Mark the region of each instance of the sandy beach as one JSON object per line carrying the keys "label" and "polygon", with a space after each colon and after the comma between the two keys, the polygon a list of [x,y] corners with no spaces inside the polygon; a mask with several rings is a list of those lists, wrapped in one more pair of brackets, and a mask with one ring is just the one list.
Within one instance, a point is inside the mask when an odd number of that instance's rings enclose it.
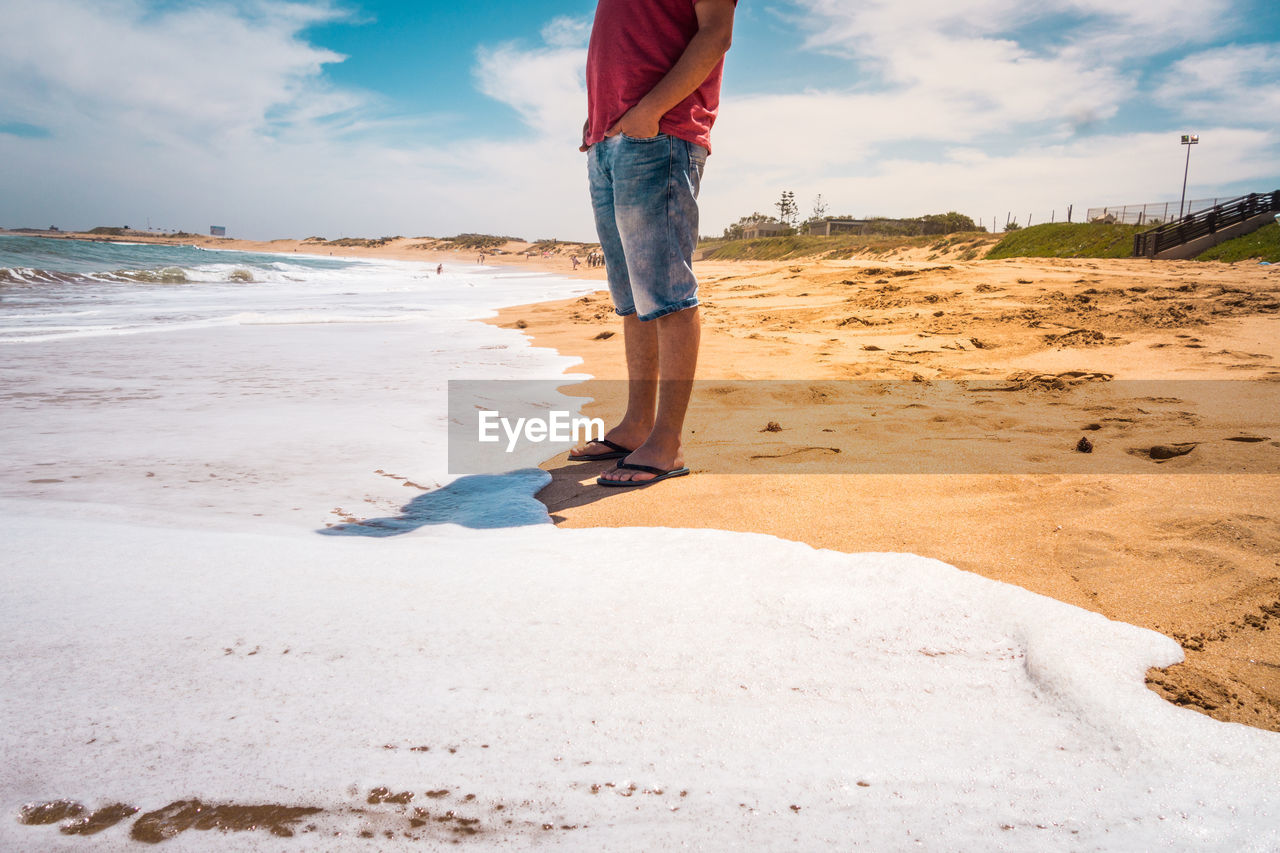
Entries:
{"label": "sandy beach", "polygon": [[[209,242],[247,255],[131,243],[117,246],[7,239],[4,536],[13,558],[6,563],[5,749],[18,771],[0,779],[9,814],[0,848],[71,850],[89,833],[109,845],[162,842],[209,850],[231,831],[243,849],[324,849],[336,839],[374,839],[387,850],[468,841],[523,851],[562,836],[576,847],[960,847],[965,849],[1253,847],[1275,844],[1275,730],[1276,481],[1280,474],[1274,282],[1267,267],[1091,262],[970,262],[923,247],[845,261],[699,263],[708,333],[686,450],[694,475],[633,492],[593,484],[604,463],[571,464],[535,440],[486,473],[453,465],[454,429],[472,408],[507,409],[499,388],[515,387],[516,401],[577,410],[574,394],[603,419],[615,418],[622,393],[620,327],[598,282],[569,278],[580,243],[507,247],[499,270],[443,241]],[[452,380],[481,386],[455,410]]]}
{"label": "sandy beach", "polygon": [[[1254,407],[1240,420],[1213,410],[1213,401],[1112,400],[1106,410],[1052,393],[1081,386],[1165,380],[1181,392],[1252,380],[1273,394],[1280,381],[1280,278],[1274,266],[1169,261],[1024,259],[975,262],[910,248],[860,260],[698,262],[704,322],[699,381],[829,383],[855,379],[897,382],[1013,381],[1020,406],[1001,406],[998,428],[1010,432],[1026,459],[1048,460],[1050,473],[984,473],[981,461],[943,473],[832,473],[831,459],[861,443],[885,459],[912,459],[943,420],[971,417],[963,402],[940,414],[902,400],[882,430],[853,415],[833,429],[826,416],[851,392],[859,383],[825,384],[832,406],[814,408],[811,399],[743,401],[740,395],[696,394],[689,416],[688,463],[695,475],[636,491],[600,489],[593,481],[607,463],[568,463],[562,454],[542,464],[554,479],[538,496],[563,527],[693,527],[765,533],[843,552],[911,552],[1168,635],[1184,648],[1186,663],[1147,673],[1150,688],[1171,701],[1217,718],[1280,732],[1280,465],[1280,427]],[[596,377],[576,391],[596,399],[585,411],[610,423],[621,411],[624,378],[621,325],[603,291],[580,299],[505,309],[493,323],[521,329],[540,345],[583,360],[580,370]],[[313,241],[154,238],[214,248],[476,265],[479,251],[447,249],[431,239]],[[571,256],[585,257],[590,245],[565,243],[530,257],[530,244],[509,243],[484,263],[602,281],[603,269],[572,268]],[[1081,438],[1125,461],[1097,474],[1071,472]],[[1153,447],[1194,448],[1174,459],[1150,460],[1137,451]]]}
{"label": "sandy beach", "polygon": [[[761,532],[844,552],[912,552],[1168,635],[1182,644],[1187,662],[1148,674],[1148,686],[1171,701],[1224,720],[1280,731],[1280,500],[1280,435],[1263,423],[1211,422],[1212,404],[1163,406],[1133,399],[1103,412],[1055,399],[1060,430],[1021,429],[1015,406],[1000,409],[1022,452],[1063,459],[1085,435],[1101,450],[1194,446],[1193,452],[1166,461],[1146,460],[1151,473],[1063,474],[921,474],[842,475],[779,472],[779,458],[812,464],[814,453],[850,452],[849,442],[869,439],[883,456],[911,455],[937,424],[924,417],[869,435],[814,422],[817,408],[801,400],[777,400],[773,428],[751,407],[753,422],[734,420],[743,400],[702,393],[692,403],[686,456],[694,475],[636,491],[601,489],[593,481],[607,463],[569,464],[562,455],[543,465],[555,479],[540,495],[557,523],[568,527],[698,527]],[[698,377],[708,380],[1021,380],[1022,394],[1100,380],[1275,381],[1280,379],[1280,282],[1274,267],[1183,262],[1036,260],[947,262],[904,259],[700,264],[705,329]],[[584,370],[598,378],[581,390],[597,398],[589,411],[611,421],[621,410],[622,326],[604,293],[574,301],[506,310],[498,323],[524,328],[538,343],[584,359]]]}

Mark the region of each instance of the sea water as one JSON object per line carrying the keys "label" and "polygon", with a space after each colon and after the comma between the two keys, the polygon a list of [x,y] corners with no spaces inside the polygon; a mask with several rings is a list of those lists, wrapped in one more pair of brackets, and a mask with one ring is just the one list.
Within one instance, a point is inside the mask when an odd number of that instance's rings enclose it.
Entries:
{"label": "sea water", "polygon": [[[445,387],[449,378],[553,379],[576,361],[531,344],[522,334],[476,322],[500,307],[589,293],[593,284],[470,265],[422,263],[202,250],[187,246],[134,245],[4,236],[0,241],[0,439],[6,451],[0,464],[0,495],[77,503],[131,518],[199,516],[203,523],[279,522],[313,528],[395,513],[413,494],[447,485]],[[513,470],[540,461],[527,455],[511,460]],[[494,498],[489,507],[493,518],[504,517]],[[528,505],[528,490],[515,506]]]}
{"label": "sea water", "polygon": [[[1181,659],[1173,640],[914,555],[832,553],[768,536],[703,530],[556,530],[532,496],[547,475],[515,464],[507,476],[450,479],[443,465],[446,378],[553,378],[575,362],[479,320],[500,306],[575,295],[594,285],[479,268],[283,256],[5,239],[0,286],[0,530],[3,607],[0,611],[0,848],[52,850],[127,849],[138,826],[191,804],[322,808],[268,832],[242,819],[235,835],[173,823],[166,850],[421,849],[455,843],[485,848],[658,849],[1280,850],[1280,735],[1210,720],[1166,702],[1144,687],[1145,670]],[[140,811],[90,839],[75,837],[76,824],[24,825],[24,806],[71,799],[89,811],[120,802]]]}

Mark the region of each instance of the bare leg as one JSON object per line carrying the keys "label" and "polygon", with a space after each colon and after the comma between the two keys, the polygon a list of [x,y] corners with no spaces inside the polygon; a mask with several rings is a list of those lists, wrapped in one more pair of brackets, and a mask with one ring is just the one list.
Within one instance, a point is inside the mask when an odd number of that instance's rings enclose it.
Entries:
{"label": "bare leg", "polygon": [[[647,436],[625,460],[630,463],[668,469],[681,467],[683,463],[681,435],[695,375],[700,338],[700,314],[696,306],[643,323],[634,321],[644,335],[648,333],[644,327],[656,326],[656,357],[653,361],[657,368],[658,378],[657,415]],[[614,469],[601,474],[604,479],[645,481],[654,477],[651,473]],[[652,402],[652,392],[637,388],[636,374],[632,373],[629,395],[632,399],[642,398],[646,393]],[[628,364],[631,369],[630,336],[628,342]],[[646,388],[651,388],[651,381],[645,381]],[[633,411],[629,402],[628,415]]]}
{"label": "bare leg", "polygon": [[[604,437],[626,448],[637,448],[648,438],[654,427],[659,375],[659,331],[654,322],[640,322],[633,313],[623,318],[626,361],[629,380],[627,409],[619,424],[607,432]],[[610,448],[595,442],[588,442],[569,451],[576,456],[606,453]]]}

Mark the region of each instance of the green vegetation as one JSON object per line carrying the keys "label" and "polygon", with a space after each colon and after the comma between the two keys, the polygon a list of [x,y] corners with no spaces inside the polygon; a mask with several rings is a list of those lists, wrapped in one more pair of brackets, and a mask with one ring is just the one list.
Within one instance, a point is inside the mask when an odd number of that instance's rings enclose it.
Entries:
{"label": "green vegetation", "polygon": [[451,244],[451,248],[462,249],[483,249],[500,248],[509,242],[524,242],[522,238],[515,237],[470,233],[463,233],[450,238],[444,238],[441,242]]}
{"label": "green vegetation", "polygon": [[398,237],[384,237],[376,239],[354,238],[343,238],[327,241],[326,245],[341,247],[349,247],[378,248],[384,246],[389,242],[399,239]]}
{"label": "green vegetation", "polygon": [[1131,257],[1133,252],[1133,236],[1139,229],[1136,225],[1098,223],[1051,223],[1032,226],[1006,233],[1004,237],[985,257],[991,259],[1022,257],[1073,257],[1118,258]]}
{"label": "green vegetation", "polygon": [[[829,220],[851,220],[861,223],[858,227],[861,236],[877,235],[908,236],[941,235],[962,232],[981,232],[986,230],[975,223],[970,217],[951,211],[944,214],[933,214],[903,219],[880,217],[861,218],[850,216],[814,216],[797,226],[795,222],[797,215],[793,196],[784,192],[782,200],[775,204],[782,214],[781,218],[756,212],[741,218],[724,230],[723,240],[741,240],[747,228],[760,223],[777,223],[785,226],[779,236],[786,237],[807,234],[810,226],[820,225]],[[819,201],[815,206],[815,212],[820,209],[825,211],[825,203]]]}
{"label": "green vegetation", "polygon": [[129,226],[117,227],[98,226],[92,229],[88,233],[93,235],[112,236],[124,236]]}
{"label": "green vegetation", "polygon": [[708,240],[699,244],[706,260],[776,260],[819,256],[831,259],[844,259],[883,255],[902,249],[928,249],[933,251],[974,252],[969,257],[977,257],[977,249],[989,246],[994,239],[983,231],[949,235],[945,240],[937,236],[851,235],[821,236],[799,235],[760,238],[752,240]]}
{"label": "green vegetation", "polygon": [[1235,262],[1248,260],[1265,261],[1280,263],[1280,224],[1271,223],[1254,232],[1223,243],[1210,249],[1198,256],[1196,260],[1207,260],[1229,262]]}

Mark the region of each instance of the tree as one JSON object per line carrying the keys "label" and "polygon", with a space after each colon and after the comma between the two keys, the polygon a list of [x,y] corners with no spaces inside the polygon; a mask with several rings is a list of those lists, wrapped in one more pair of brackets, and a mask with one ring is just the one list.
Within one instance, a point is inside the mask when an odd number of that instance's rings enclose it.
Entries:
{"label": "tree", "polygon": [[813,201],[813,206],[812,210],[813,214],[810,221],[822,220],[825,216],[828,209],[828,206],[821,194],[818,194]]}
{"label": "tree", "polygon": [[779,210],[778,220],[791,227],[794,227],[798,218],[798,208],[795,201],[794,192],[790,191],[783,191],[779,201],[773,205]]}
{"label": "tree", "polygon": [[963,231],[978,231],[978,227],[971,218],[954,211],[950,211],[944,214],[931,214],[917,218],[922,224],[922,233],[929,234],[948,234]]}

